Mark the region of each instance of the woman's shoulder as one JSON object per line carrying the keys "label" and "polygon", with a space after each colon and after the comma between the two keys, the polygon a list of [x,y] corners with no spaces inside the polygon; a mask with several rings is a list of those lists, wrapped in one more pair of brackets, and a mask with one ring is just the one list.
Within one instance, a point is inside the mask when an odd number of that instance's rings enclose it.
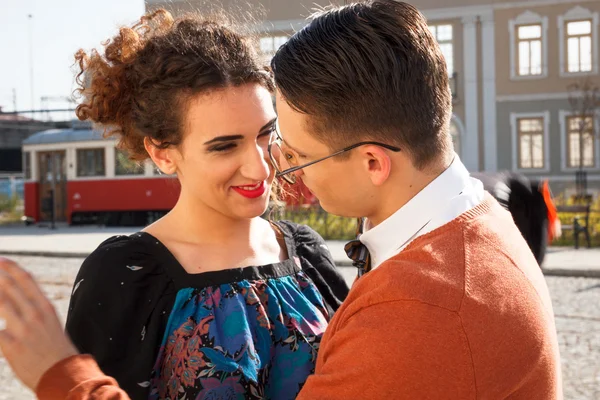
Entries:
{"label": "woman's shoulder", "polygon": [[312,228],[308,226],[303,224],[299,224],[291,221],[285,220],[280,220],[275,222],[283,231],[293,238],[296,244],[299,245],[314,244],[320,246],[327,251],[324,238]]}
{"label": "woman's shoulder", "polygon": [[143,232],[138,232],[131,235],[121,235],[110,237],[100,244],[84,261],[80,270],[80,274],[102,275],[126,273],[131,272],[139,272],[139,275],[145,275],[157,266],[161,256],[160,247],[152,245],[153,237]]}
{"label": "woman's shoulder", "polygon": [[299,258],[303,269],[313,281],[321,294],[331,314],[337,310],[347,295],[349,290],[344,278],[336,268],[334,260],[324,239],[315,230],[308,226],[284,220],[285,221],[277,221],[277,225],[293,240],[296,254]]}

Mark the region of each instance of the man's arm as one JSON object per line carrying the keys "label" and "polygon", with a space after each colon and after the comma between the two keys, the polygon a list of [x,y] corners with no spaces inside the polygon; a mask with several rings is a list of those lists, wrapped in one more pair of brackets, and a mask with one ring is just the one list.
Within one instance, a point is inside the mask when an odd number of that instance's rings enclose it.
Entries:
{"label": "man's arm", "polygon": [[414,301],[395,301],[368,306],[336,325],[340,328],[325,337],[320,350],[316,373],[308,379],[298,398],[302,400],[338,400],[355,398],[368,399],[411,399],[420,398],[443,399],[475,399],[475,380],[469,347],[458,315],[452,311]]}
{"label": "man's arm", "polygon": [[129,400],[130,398],[117,384],[116,380],[103,374],[94,359],[88,355],[75,355],[59,362],[48,370],[42,377],[36,390],[36,394],[39,400],[118,400]]}

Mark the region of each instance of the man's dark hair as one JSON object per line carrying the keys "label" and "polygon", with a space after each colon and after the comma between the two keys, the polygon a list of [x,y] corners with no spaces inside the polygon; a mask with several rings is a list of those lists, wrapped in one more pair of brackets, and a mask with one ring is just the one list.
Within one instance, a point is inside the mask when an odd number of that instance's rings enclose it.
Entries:
{"label": "man's dark hair", "polygon": [[309,129],[314,136],[334,150],[367,138],[399,146],[410,155],[415,166],[421,170],[452,146],[448,128],[451,111],[451,97],[446,63],[437,42],[428,28],[425,17],[414,7],[408,4],[391,0],[371,0],[345,6],[329,8],[315,14],[313,20],[279,49],[271,63],[277,88],[292,108],[309,116]]}

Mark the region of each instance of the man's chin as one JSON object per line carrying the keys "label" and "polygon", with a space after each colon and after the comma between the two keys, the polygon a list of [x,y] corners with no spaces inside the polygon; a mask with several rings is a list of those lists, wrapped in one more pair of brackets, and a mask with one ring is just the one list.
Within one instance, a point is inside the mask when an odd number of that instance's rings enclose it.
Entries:
{"label": "man's chin", "polygon": [[339,208],[332,206],[326,202],[321,201],[320,204],[321,208],[328,213],[334,215],[340,216],[344,216],[342,210],[339,209]]}
{"label": "man's chin", "polygon": [[363,210],[351,209],[347,208],[347,204],[330,204],[326,201],[320,201],[320,207],[325,211],[330,214],[346,218],[356,218],[363,217],[359,215],[359,211]]}

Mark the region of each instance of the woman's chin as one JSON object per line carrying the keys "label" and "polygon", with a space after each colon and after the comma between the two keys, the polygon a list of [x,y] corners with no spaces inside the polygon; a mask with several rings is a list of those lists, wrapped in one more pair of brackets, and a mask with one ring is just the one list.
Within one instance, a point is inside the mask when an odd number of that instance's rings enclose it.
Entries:
{"label": "woman's chin", "polygon": [[234,211],[237,216],[241,218],[253,218],[261,216],[268,210],[269,204],[269,197],[262,199],[256,199],[250,204],[246,204],[242,206],[237,207]]}

